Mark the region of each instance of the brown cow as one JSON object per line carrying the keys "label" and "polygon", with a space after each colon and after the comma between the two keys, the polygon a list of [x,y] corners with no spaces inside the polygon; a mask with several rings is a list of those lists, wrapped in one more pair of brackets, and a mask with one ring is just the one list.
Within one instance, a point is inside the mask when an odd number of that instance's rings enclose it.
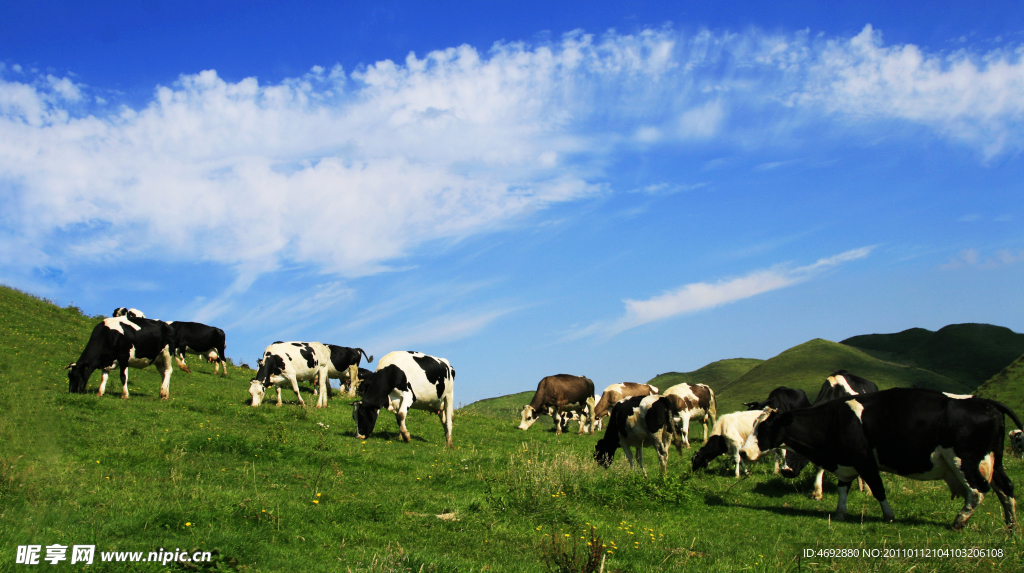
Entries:
{"label": "brown cow", "polygon": [[[594,398],[594,383],[589,378],[564,374],[544,377],[539,383],[535,394],[530,404],[524,406],[521,415],[521,422],[518,429],[527,430],[542,415],[551,415],[555,420],[556,434],[561,434],[562,426],[560,418],[563,411],[570,410],[574,404],[576,409],[587,407],[588,426],[593,426]],[[579,433],[583,434],[585,424],[581,423]]]}
{"label": "brown cow", "polygon": [[713,428],[717,417],[717,402],[713,390],[705,384],[689,384],[683,383],[671,387],[665,391],[665,395],[676,395],[683,399],[685,405],[676,416],[675,420],[682,436],[682,441],[677,439],[676,443],[677,451],[682,455],[682,444],[689,448],[689,424],[691,419],[702,421],[703,429],[703,444],[708,443],[708,417]]}
{"label": "brown cow", "polygon": [[[651,385],[631,382],[625,382],[610,385],[604,389],[600,399],[597,404],[594,417],[595,421],[600,422],[604,417],[608,415],[615,404],[624,399],[635,396],[639,396],[658,395],[659,389]],[[591,425],[589,434],[593,435],[596,428]]]}

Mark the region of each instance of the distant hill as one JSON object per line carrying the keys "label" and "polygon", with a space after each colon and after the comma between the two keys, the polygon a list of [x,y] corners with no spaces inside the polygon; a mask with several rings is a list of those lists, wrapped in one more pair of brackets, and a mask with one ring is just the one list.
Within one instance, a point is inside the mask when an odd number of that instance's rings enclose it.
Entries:
{"label": "distant hill", "polygon": [[[1022,355],[1004,369],[980,386],[974,391],[976,396],[997,400],[1005,404],[1015,411],[1019,417],[1024,415],[1024,355]],[[1015,428],[1011,422],[1007,420],[1008,429]]]}
{"label": "distant hill", "polygon": [[706,384],[716,391],[721,387],[739,378],[764,361],[759,359],[736,358],[721,360],[708,364],[697,370],[685,373],[673,372],[664,373],[656,376],[647,382],[663,390],[680,383],[697,384]]}
{"label": "distant hill", "polygon": [[499,419],[513,420],[518,421],[524,405],[529,404],[534,395],[535,391],[531,390],[510,395],[480,400],[459,408],[458,413],[473,413]]}
{"label": "distant hill", "polygon": [[812,402],[826,377],[833,372],[842,369],[873,381],[882,389],[894,387],[916,387],[929,388],[956,393],[969,393],[969,389],[952,379],[920,368],[883,361],[851,346],[820,339],[815,339],[789,349],[772,358],[757,365],[737,379],[717,389],[720,413],[743,409],[742,403],[762,399],[773,389],[779,386],[803,389]]}
{"label": "distant hill", "polygon": [[877,334],[856,336],[844,340],[840,343],[855,347],[879,359],[929,370],[956,381],[969,389],[973,389],[997,374],[1024,352],[1024,335],[1003,327],[986,324],[969,323],[949,325],[935,332],[919,328],[910,329],[896,334]]}

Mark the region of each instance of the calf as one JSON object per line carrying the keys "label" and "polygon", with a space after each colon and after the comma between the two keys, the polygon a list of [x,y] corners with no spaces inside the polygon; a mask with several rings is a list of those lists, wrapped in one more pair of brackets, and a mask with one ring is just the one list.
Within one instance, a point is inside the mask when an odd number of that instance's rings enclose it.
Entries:
{"label": "calf", "polygon": [[128,399],[128,367],[143,368],[153,364],[161,371],[160,399],[169,399],[169,383],[171,375],[171,356],[175,351],[173,331],[166,323],[133,315],[123,315],[115,318],[106,318],[94,327],[89,340],[79,359],[69,366],[69,392],[74,393],[85,393],[89,376],[97,369],[104,369],[97,395],[102,396],[105,391],[108,372],[119,366],[123,389],[122,398]]}
{"label": "calf", "polygon": [[215,364],[214,374],[217,374],[221,366],[223,366],[223,376],[227,376],[227,365],[225,353],[225,334],[222,329],[195,322],[187,322],[176,321],[168,323],[174,329],[177,352],[175,356],[178,363],[179,368],[186,372],[191,373],[184,359],[184,354],[189,353],[204,356],[211,362]]}
{"label": "calf", "polygon": [[674,417],[683,406],[682,399],[677,396],[666,396],[651,395],[630,397],[617,403],[612,409],[608,425],[604,436],[595,446],[594,457],[598,464],[605,468],[611,467],[616,449],[622,448],[632,469],[634,466],[631,448],[636,447],[636,456],[641,469],[646,474],[643,462],[643,446],[653,446],[658,454],[662,473],[667,472],[668,445],[676,432]]}
{"label": "calf", "polygon": [[745,411],[726,414],[720,417],[715,424],[711,435],[704,446],[695,454],[692,460],[692,470],[697,471],[706,468],[715,457],[728,453],[735,462],[735,477],[739,479],[741,468],[745,475],[749,473],[740,455],[740,450],[753,428],[754,422],[761,415],[761,411]]}
{"label": "calf", "polygon": [[1002,468],[1005,414],[1019,427],[1023,427],[1015,413],[1000,402],[978,398],[957,399],[929,389],[897,388],[881,392],[858,395],[846,400],[836,400],[811,408],[781,413],[767,408],[759,417],[754,429],[742,447],[741,454],[748,459],[756,459],[761,452],[784,444],[835,475],[839,482],[839,501],[833,519],[840,521],[845,517],[847,496],[852,479],[859,476],[869,485],[873,496],[879,501],[885,522],[895,519],[879,471],[893,473],[917,480],[944,480],[953,496],[964,497],[964,506],[953,521],[953,529],[962,529],[986,493],[994,489],[1003,507],[1006,525],[1012,532],[1016,519],[1016,504],[1013,494],[1013,484]]}
{"label": "calf", "polygon": [[[594,414],[595,426],[599,424],[617,402],[629,397],[638,396],[658,395],[659,391],[658,388],[650,385],[631,382],[625,382],[610,385],[604,389],[602,394],[597,402]],[[592,436],[599,427],[591,427],[589,432]]]}
{"label": "calf", "polygon": [[1024,431],[1017,429],[1010,431],[1009,435],[1011,446],[1011,450],[1014,456],[1020,457],[1024,458]]}
{"label": "calf", "polygon": [[683,383],[670,387],[664,395],[676,395],[682,399],[683,406],[679,411],[675,421],[680,430],[682,440],[676,439],[677,452],[682,456],[682,443],[689,449],[689,426],[691,419],[699,420],[702,424],[703,430],[703,443],[708,443],[708,417],[714,426],[717,416],[717,402],[713,391],[709,386],[701,384],[689,384]]}
{"label": "calf", "polygon": [[455,372],[448,360],[410,351],[394,351],[381,358],[376,372],[363,383],[363,399],[353,404],[353,416],[357,429],[356,438],[365,439],[374,429],[380,408],[387,406],[394,410],[401,435],[404,441],[411,442],[411,436],[406,427],[407,412],[410,408],[424,410],[438,414],[445,431],[446,446],[452,447],[453,403],[453,392]]}
{"label": "calf", "polygon": [[281,386],[289,382],[302,407],[306,405],[301,396],[298,381],[314,380],[319,388],[317,407],[327,407],[326,387],[330,352],[326,346],[318,342],[275,342],[266,348],[262,358],[258,362],[258,368],[255,378],[251,379],[249,392],[252,396],[252,407],[259,407],[267,389],[274,385],[277,393],[277,406],[282,406]]}
{"label": "calf", "polygon": [[518,428],[525,431],[542,415],[551,415],[555,419],[556,435],[561,433],[562,427],[560,420],[561,412],[574,405],[578,407],[589,406],[587,425],[581,425],[579,433],[584,433],[585,426],[592,426],[594,421],[594,385],[592,381],[585,377],[560,374],[553,376],[547,376],[540,381],[534,396],[530,403],[524,407],[521,413],[521,422]]}

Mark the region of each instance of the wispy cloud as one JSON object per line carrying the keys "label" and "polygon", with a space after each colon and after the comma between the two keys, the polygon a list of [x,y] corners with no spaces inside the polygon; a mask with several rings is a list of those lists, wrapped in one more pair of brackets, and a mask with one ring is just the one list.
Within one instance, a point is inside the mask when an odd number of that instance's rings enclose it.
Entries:
{"label": "wispy cloud", "polygon": [[815,277],[826,270],[847,262],[867,257],[875,246],[868,246],[848,251],[831,257],[820,259],[813,264],[797,267],[786,265],[776,265],[768,269],[756,270],[744,276],[722,280],[712,283],[703,282],[689,284],[645,300],[624,299],[624,315],[611,323],[596,323],[573,334],[572,338],[595,335],[610,337],[630,329],[649,323],[689,313],[712,308],[797,284]]}
{"label": "wispy cloud", "polygon": [[990,269],[1024,262],[1024,250],[1016,251],[1009,249],[1000,249],[988,256],[983,255],[978,249],[966,249],[959,252],[957,256],[953,257],[946,263],[939,266],[944,270],[952,270],[968,268]]}
{"label": "wispy cloud", "polygon": [[412,325],[397,325],[393,330],[393,334],[371,340],[366,345],[370,348],[378,348],[419,350],[428,345],[435,345],[463,339],[479,332],[498,319],[521,309],[514,307],[454,313],[436,316],[424,322]]}

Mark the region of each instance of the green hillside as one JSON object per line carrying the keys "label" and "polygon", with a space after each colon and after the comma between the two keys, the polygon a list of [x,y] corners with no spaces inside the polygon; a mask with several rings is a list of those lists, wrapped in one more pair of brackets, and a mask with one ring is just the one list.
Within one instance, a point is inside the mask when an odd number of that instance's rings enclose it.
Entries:
{"label": "green hillside", "polygon": [[930,370],[958,382],[968,388],[973,389],[999,372],[1024,352],[1024,334],[1018,334],[1007,328],[986,324],[969,323],[950,325],[933,332],[923,329],[912,329],[894,334],[877,334],[852,337],[840,343],[856,347],[880,359]]}
{"label": "green hillside", "polygon": [[826,377],[833,372],[842,369],[873,381],[882,389],[906,386],[929,388],[958,393],[969,393],[968,389],[953,380],[922,369],[879,360],[854,347],[821,339],[815,339],[785,351],[774,357],[761,363],[742,376],[718,389],[719,411],[731,411],[742,409],[742,403],[764,399],[772,389],[782,386],[806,390],[809,400],[813,401]]}
{"label": "green hillside", "polygon": [[680,383],[697,384],[706,384],[716,391],[721,387],[741,377],[763,361],[758,359],[736,358],[721,360],[708,364],[697,370],[685,373],[673,372],[664,373],[656,376],[647,382],[663,390]]}
{"label": "green hillside", "polygon": [[[534,395],[535,391],[527,391],[514,394],[481,400],[462,407],[458,411],[462,413],[471,413],[498,419],[518,422],[521,418],[521,412],[524,405],[529,404]],[[542,418],[541,422],[546,419],[550,421],[550,418]]]}
{"label": "green hillside", "polygon": [[[1022,355],[996,375],[977,388],[975,395],[1000,401],[1007,405],[1020,416],[1024,416],[1024,355]],[[1007,420],[1008,428],[1013,423]]]}

